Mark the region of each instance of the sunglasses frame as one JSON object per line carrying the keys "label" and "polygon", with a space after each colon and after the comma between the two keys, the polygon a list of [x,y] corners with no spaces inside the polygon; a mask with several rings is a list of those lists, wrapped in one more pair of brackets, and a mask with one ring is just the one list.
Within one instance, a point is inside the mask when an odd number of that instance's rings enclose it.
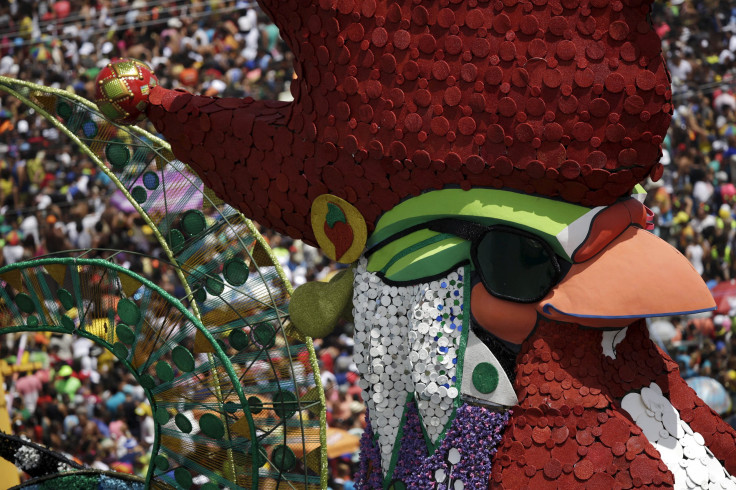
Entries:
{"label": "sunglasses frame", "polygon": [[[533,303],[541,300],[560,282],[564,275],[560,262],[561,259],[547,242],[533,233],[506,225],[484,225],[477,223],[463,220],[451,219],[442,219],[429,224],[428,229],[437,232],[451,234],[472,242],[470,260],[488,293],[497,298],[519,303]],[[478,248],[483,239],[490,233],[498,231],[527,238],[541,245],[550,258],[555,273],[549,285],[545,288],[543,293],[532,298],[521,298],[497,292],[492,289],[488,283],[478,258]],[[563,263],[568,263],[563,258]]]}

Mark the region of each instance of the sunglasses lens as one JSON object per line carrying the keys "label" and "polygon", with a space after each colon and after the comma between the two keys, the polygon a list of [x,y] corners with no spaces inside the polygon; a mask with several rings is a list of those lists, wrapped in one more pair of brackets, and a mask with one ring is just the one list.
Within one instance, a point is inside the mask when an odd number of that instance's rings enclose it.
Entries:
{"label": "sunglasses lens", "polygon": [[556,282],[559,275],[555,260],[545,246],[538,240],[520,234],[499,230],[492,230],[487,233],[478,244],[476,251],[476,266],[479,270],[483,282],[489,292],[501,297],[523,302],[529,302],[541,299]]}

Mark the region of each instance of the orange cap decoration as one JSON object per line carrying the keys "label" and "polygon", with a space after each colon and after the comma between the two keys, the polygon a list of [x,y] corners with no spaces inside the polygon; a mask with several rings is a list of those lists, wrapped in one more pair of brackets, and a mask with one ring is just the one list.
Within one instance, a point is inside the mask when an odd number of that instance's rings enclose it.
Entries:
{"label": "orange cap decoration", "polygon": [[566,0],[501,1],[473,0],[402,2],[383,0],[261,0],[264,10],[274,19],[294,53],[298,79],[292,84],[293,103],[203,97],[155,87],[146,113],[171,144],[175,155],[192,166],[219,196],[262,224],[315,244],[309,216],[313,201],[322,194],[333,194],[354,206],[364,217],[370,232],[379,216],[404,199],[432,189],[484,187],[508,188],[590,206],[611,204],[649,175],[656,180],[663,169],[658,163],[660,145],[671,118],[670,87],[658,37],[647,22],[650,1]]}

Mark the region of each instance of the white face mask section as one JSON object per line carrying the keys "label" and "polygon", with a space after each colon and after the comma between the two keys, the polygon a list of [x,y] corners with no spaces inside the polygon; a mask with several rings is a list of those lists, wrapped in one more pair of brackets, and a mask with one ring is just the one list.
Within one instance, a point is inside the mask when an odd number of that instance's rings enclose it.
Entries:
{"label": "white face mask section", "polygon": [[366,271],[366,259],[361,259],[355,273],[354,296],[355,340],[354,360],[361,375],[360,385],[371,416],[371,421],[378,438],[384,474],[388,471],[408,396],[414,395],[425,431],[433,444],[442,433],[454,413],[455,401],[459,396],[460,381],[457,375],[458,358],[463,326],[463,267],[444,278],[416,285],[397,287],[384,284],[377,275]]}

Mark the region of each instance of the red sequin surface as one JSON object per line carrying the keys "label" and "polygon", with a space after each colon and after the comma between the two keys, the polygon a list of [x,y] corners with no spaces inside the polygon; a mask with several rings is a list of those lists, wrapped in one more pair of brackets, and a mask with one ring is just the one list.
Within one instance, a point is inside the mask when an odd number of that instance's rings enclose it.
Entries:
{"label": "red sequin surface", "polygon": [[307,217],[313,198],[330,192],[352,203],[364,214],[370,230],[379,216],[407,197],[446,186],[511,188],[588,205],[611,204],[648,175],[657,175],[660,146],[671,116],[671,94],[658,38],[647,23],[648,1],[554,0],[430,0],[263,0],[261,5],[274,19],[294,52],[298,78],[292,85],[294,104],[204,98],[157,89],[148,115],[171,143],[177,156],[191,165],[218,194],[250,217],[290,235],[314,242]]}
{"label": "red sequin surface", "polygon": [[[660,455],[619,404],[627,393],[640,390],[654,381],[679,412],[683,420],[703,436],[706,445],[732,474],[736,463],[736,432],[700,400],[681,378],[676,364],[649,339],[645,322],[640,321],[629,327],[625,338],[616,348],[616,360],[604,355],[601,348],[602,332],[573,325],[540,320],[536,331],[525,343],[520,354],[515,385],[519,401],[494,462],[490,483],[492,488],[592,488],[673,487],[673,474],[661,460]],[[576,342],[569,342],[573,334]]]}

